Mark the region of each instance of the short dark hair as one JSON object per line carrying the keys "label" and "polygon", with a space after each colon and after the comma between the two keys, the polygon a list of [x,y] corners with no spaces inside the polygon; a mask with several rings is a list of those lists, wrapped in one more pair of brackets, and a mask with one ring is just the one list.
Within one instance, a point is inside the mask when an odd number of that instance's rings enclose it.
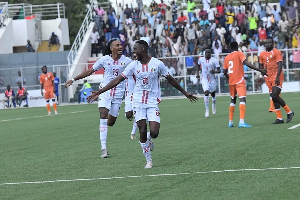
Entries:
{"label": "short dark hair", "polygon": [[238,48],[238,43],[235,41],[234,41],[230,43],[230,48],[233,50],[237,50]]}
{"label": "short dark hair", "polygon": [[147,42],[143,40],[138,40],[136,43],[140,45],[143,45],[145,49],[149,49],[147,48],[149,47]]}
{"label": "short dark hair", "polygon": [[44,65],[41,69],[45,68],[43,67],[47,68],[46,64],[45,67]]}
{"label": "short dark hair", "polygon": [[106,49],[104,50],[103,55],[111,55],[112,53],[111,49],[110,48],[113,42],[119,40],[117,39],[111,39],[108,43]]}

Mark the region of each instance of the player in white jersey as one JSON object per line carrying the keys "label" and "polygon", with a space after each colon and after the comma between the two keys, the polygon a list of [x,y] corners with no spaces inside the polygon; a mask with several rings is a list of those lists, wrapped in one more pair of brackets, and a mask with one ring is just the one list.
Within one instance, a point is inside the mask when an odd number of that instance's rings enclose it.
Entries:
{"label": "player in white jersey", "polygon": [[220,66],[219,62],[216,58],[212,57],[211,56],[211,50],[206,48],[205,53],[205,57],[202,57],[198,60],[197,75],[196,77],[199,78],[199,71],[200,67],[202,69],[201,78],[202,87],[205,95],[204,98],[204,102],[206,110],[205,115],[206,118],[209,117],[209,94],[211,94],[212,98],[212,112],[215,116],[216,112],[216,95],[215,93],[217,85],[217,81],[215,77],[215,73],[220,73]]}
{"label": "player in white jersey", "polygon": [[[100,86],[103,87],[116,77],[122,73],[125,68],[132,60],[122,55],[123,48],[119,40],[113,39],[108,43],[107,52],[108,55],[102,57],[94,63],[93,67],[89,69],[84,71],[80,74],[71,80],[67,81],[65,86],[68,87],[75,81],[89,76],[99,69],[104,68],[104,79]],[[125,84],[124,82],[117,85],[99,96],[98,107],[100,114],[100,126],[99,126],[101,146],[101,158],[107,158],[108,154],[106,145],[107,135],[107,127],[114,125],[119,114],[119,110],[122,103],[122,99],[124,94],[125,88]]]}
{"label": "player in white jersey", "polygon": [[[160,99],[160,83],[159,76],[162,76],[166,78],[170,84],[180,91],[192,102],[197,100],[197,97],[185,91],[176,81],[173,77],[168,74],[168,70],[162,62],[155,58],[150,57],[148,54],[148,43],[142,40],[138,40],[134,45],[133,52],[137,57],[137,61],[134,61],[128,65],[124,72],[97,92],[92,92],[92,95],[88,97],[88,101],[91,102],[97,98],[102,93],[116,86],[130,76],[135,75],[136,79],[136,83],[134,87],[133,96],[133,109],[136,122],[137,122],[140,134],[140,143],[143,150],[143,153],[147,161],[145,168],[152,168],[152,161],[149,141],[153,138],[157,138],[159,133],[160,123],[160,112],[158,106]],[[149,121],[150,133],[151,134],[147,135],[147,120]]]}

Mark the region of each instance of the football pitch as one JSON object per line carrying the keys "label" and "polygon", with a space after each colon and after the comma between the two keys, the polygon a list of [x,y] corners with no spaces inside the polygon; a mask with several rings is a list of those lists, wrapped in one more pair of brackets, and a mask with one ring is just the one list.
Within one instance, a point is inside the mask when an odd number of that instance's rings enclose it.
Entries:
{"label": "football pitch", "polygon": [[[269,99],[268,94],[251,95],[247,96],[246,122],[255,127],[251,128],[238,128],[239,110],[236,104],[234,120],[235,128],[227,128],[228,122],[228,108],[230,100],[228,96],[217,96],[217,114],[204,118],[205,111],[202,97],[195,103],[191,103],[186,99],[163,100],[160,105],[161,117],[160,136],[154,140],[155,147],[152,153],[153,169],[144,169],[145,161],[138,139],[131,141],[130,136],[132,125],[124,116],[124,105],[122,105],[119,117],[114,127],[109,127],[107,146],[110,157],[105,159],[101,159],[101,150],[99,138],[99,115],[96,104],[75,105],[58,107],[59,115],[46,116],[47,108],[36,108],[4,110],[0,110],[0,199],[136,199],[298,199],[300,195],[300,188],[299,184],[300,176],[300,128],[288,129],[300,123],[299,93],[283,93],[282,97],[295,113],[293,120],[289,123],[273,125],[276,117],[274,113],[268,113]],[[281,110],[285,121],[286,119],[285,110]]]}

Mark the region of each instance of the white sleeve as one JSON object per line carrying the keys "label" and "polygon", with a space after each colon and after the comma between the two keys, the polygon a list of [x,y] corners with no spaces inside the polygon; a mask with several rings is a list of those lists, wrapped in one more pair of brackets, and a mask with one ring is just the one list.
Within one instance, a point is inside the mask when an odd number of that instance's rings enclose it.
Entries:
{"label": "white sleeve", "polygon": [[124,70],[121,75],[126,79],[134,74],[134,70],[135,68],[136,62],[131,62]]}
{"label": "white sleeve", "polygon": [[167,77],[165,76],[169,75],[168,69],[164,64],[163,62],[160,62],[158,68],[158,74],[164,77]]}
{"label": "white sleeve", "polygon": [[106,56],[105,56],[103,57],[102,57],[94,63],[93,67],[92,68],[96,71],[104,67],[104,63]]}
{"label": "white sleeve", "polygon": [[201,58],[199,58],[198,61],[198,65],[201,65]]}

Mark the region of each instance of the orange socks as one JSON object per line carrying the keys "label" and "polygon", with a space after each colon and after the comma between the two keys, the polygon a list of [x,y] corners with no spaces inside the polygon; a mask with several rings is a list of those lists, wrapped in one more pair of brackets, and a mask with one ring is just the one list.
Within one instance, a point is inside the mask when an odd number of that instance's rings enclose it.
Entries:
{"label": "orange socks", "polygon": [[277,119],[281,119],[282,121],[282,114],[280,109],[276,109],[275,113],[276,112]]}
{"label": "orange socks", "polygon": [[284,108],[287,114],[288,114],[292,111],[291,110],[288,106],[287,103],[283,108]]}
{"label": "orange socks", "polygon": [[235,104],[230,104],[229,109],[229,120],[231,120],[232,122],[233,119],[235,107]]}
{"label": "orange socks", "polygon": [[47,109],[48,113],[51,112],[50,108],[50,104],[45,105],[47,106]]}
{"label": "orange socks", "polygon": [[240,102],[239,106],[240,112],[240,119],[245,119],[245,117],[246,107],[245,102]]}
{"label": "orange socks", "polygon": [[57,111],[57,105],[58,104],[54,103],[53,104],[54,111]]}

